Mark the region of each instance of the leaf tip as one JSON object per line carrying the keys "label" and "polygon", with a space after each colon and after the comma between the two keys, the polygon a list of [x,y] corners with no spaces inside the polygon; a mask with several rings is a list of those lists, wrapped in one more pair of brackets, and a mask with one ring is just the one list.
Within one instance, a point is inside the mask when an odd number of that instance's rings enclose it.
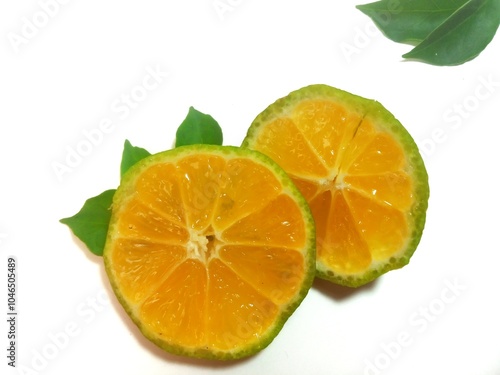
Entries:
{"label": "leaf tip", "polygon": [[210,115],[199,111],[192,106],[190,106],[187,115],[178,128],[176,132],[175,147],[178,147],[186,145],[201,144],[207,144],[222,145],[223,139],[222,130],[216,120]]}

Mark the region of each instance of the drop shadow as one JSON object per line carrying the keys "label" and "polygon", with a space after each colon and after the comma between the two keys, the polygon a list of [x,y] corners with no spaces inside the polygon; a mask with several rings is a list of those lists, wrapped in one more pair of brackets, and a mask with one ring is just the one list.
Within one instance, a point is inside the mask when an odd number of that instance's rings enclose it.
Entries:
{"label": "drop shadow", "polygon": [[378,278],[362,286],[356,288],[344,286],[336,284],[324,279],[316,278],[313,283],[313,288],[318,291],[322,294],[330,298],[340,302],[351,298],[362,293],[372,293],[376,288],[378,284]]}

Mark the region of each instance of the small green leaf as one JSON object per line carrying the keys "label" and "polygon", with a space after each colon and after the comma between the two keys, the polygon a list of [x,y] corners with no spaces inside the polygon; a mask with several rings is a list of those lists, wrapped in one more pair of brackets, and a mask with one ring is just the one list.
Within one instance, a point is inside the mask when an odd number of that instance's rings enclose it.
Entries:
{"label": "small green leaf", "polygon": [[190,106],[188,114],[177,130],[175,147],[194,144],[205,144],[222,145],[223,139],[222,131],[218,123],[209,115],[202,113]]}
{"label": "small green leaf", "polygon": [[357,8],[371,18],[377,26],[384,34],[388,38],[396,42],[405,43],[416,45],[422,41],[458,9],[469,0],[407,0],[403,1],[387,0],[383,0],[372,3],[357,6]]}
{"label": "small green leaf", "polygon": [[437,28],[423,41],[407,54],[403,55],[404,58],[419,60],[436,65],[458,65],[468,61],[476,57],[480,52],[484,50],[494,37],[500,23],[500,0],[470,0],[453,14]]}
{"label": "small green leaf", "polygon": [[140,147],[134,146],[127,140],[125,140],[120,169],[121,175],[122,177],[128,169],[139,161],[148,156],[151,155],[148,151]]}
{"label": "small green leaf", "polygon": [[112,189],[105,191],[99,195],[88,199],[78,213],[71,217],[61,219],[60,222],[67,225],[71,229],[75,236],[79,238],[88,248],[94,255],[102,256],[106,240],[107,233],[111,216],[111,209],[113,197],[116,190]]}

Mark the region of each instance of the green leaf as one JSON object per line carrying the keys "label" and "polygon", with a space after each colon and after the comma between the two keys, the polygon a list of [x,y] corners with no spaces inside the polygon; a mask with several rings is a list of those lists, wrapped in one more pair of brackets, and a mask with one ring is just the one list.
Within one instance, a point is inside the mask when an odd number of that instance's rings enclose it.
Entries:
{"label": "green leaf", "polygon": [[382,0],[377,2],[357,6],[358,9],[370,17],[385,36],[394,41],[416,45],[414,49],[402,57],[437,65],[459,65],[476,57],[492,40],[500,23],[500,0]]}
{"label": "green leaf", "polygon": [[404,58],[419,60],[436,65],[458,65],[473,59],[483,51],[493,38],[497,30],[500,23],[500,0],[470,0],[453,14],[437,28],[423,41],[407,54],[403,55]]}
{"label": "green leaf", "polygon": [[140,147],[134,146],[127,140],[125,140],[120,169],[121,174],[122,178],[123,176],[129,168],[135,164],[139,161],[150,155],[151,155],[148,151]]}
{"label": "green leaf", "polygon": [[111,189],[105,191],[99,195],[88,199],[78,213],[71,217],[61,219],[60,222],[67,225],[78,238],[87,246],[90,251],[96,255],[102,256],[103,252],[110,220],[111,216],[111,209],[113,197],[116,190]]}
{"label": "green leaf", "polygon": [[222,145],[223,139],[222,131],[218,123],[209,115],[202,113],[190,106],[187,116],[177,130],[175,147],[194,144],[207,144]]}
{"label": "green leaf", "polygon": [[[96,255],[102,256],[105,244],[111,216],[111,210],[113,197],[117,189],[111,189],[105,191],[99,195],[88,199],[78,213],[71,217],[61,219],[60,222],[68,226],[76,236],[87,246],[90,251]],[[176,147],[182,145],[203,143],[221,145],[222,143],[222,131],[217,122],[210,116],[202,113],[190,107],[187,117],[179,127],[177,131]],[[124,146],[120,168],[121,177],[135,164],[151,154],[145,149],[133,145],[126,139]]]}
{"label": "green leaf", "polygon": [[383,0],[376,2],[357,6],[355,7],[370,17],[386,37],[396,42],[405,43],[416,45],[422,41],[435,29],[440,25],[468,0],[407,0],[403,1],[393,0]]}
{"label": "green leaf", "polygon": [[[106,240],[107,233],[111,216],[111,208],[113,199],[116,189],[111,189],[105,191],[99,195],[88,199],[78,213],[71,217],[61,219],[60,222],[67,225],[78,238],[87,246],[90,251],[96,255],[102,256]],[[140,160],[150,155],[148,151],[142,148],[133,145],[126,139],[124,146],[120,169],[122,177],[128,169]]]}

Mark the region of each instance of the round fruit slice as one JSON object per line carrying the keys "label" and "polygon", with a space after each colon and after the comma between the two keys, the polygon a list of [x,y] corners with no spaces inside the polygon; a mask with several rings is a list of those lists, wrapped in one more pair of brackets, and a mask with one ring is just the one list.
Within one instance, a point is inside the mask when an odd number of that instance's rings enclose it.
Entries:
{"label": "round fruit slice", "polygon": [[311,85],[293,92],[268,107],[254,120],[243,143],[243,147],[254,149],[270,156],[289,174],[310,205],[316,223],[317,233],[317,276],[342,285],[357,287],[371,281],[387,271],[402,267],[408,263],[420,240],[424,226],[429,194],[428,179],[424,164],[414,141],[399,121],[378,102],[360,97],[325,85]]}
{"label": "round fruit slice", "polygon": [[266,347],[278,333],[287,319],[307,294],[315,275],[315,226],[308,204],[285,172],[269,158],[259,152],[226,146],[193,145],[181,147],[145,158],[132,167],[125,175],[114,197],[111,220],[103,256],[107,273],[114,291],[126,311],[145,336],[164,350],[177,354],[203,358],[234,359],[250,355]]}

